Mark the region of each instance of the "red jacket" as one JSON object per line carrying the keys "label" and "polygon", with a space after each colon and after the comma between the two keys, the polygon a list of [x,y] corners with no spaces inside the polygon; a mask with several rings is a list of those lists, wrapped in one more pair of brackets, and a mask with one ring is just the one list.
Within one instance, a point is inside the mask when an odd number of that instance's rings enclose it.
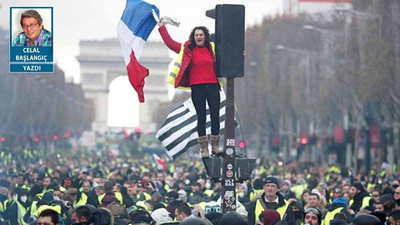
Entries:
{"label": "red jacket", "polygon": [[[193,49],[193,45],[190,41],[186,41],[184,45],[184,47],[183,51],[184,51],[179,72],[176,77],[174,87],[177,88],[178,86],[185,87],[190,87],[188,72],[189,72],[187,68],[189,67],[192,57],[192,53],[191,49]],[[182,44],[173,40],[170,36],[165,26],[161,26],[160,28],[159,26],[159,31],[164,42],[167,46],[167,47],[178,54],[181,50]],[[211,54],[215,54],[212,51],[212,47],[210,43],[208,48],[211,52]],[[214,63],[214,69],[215,67],[215,61]]]}

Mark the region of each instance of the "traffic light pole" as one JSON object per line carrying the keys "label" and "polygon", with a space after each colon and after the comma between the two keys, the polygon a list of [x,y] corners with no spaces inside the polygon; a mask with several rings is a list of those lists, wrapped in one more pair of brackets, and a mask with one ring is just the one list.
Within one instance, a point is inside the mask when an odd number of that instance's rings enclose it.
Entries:
{"label": "traffic light pole", "polygon": [[[236,159],[235,144],[234,99],[234,78],[240,77],[244,77],[244,31],[245,27],[244,18],[245,9],[244,5],[222,4],[224,5],[216,5],[215,9],[208,10],[205,14],[209,17],[215,19],[215,25],[216,31],[215,35],[216,51],[216,72],[218,76],[227,78],[226,93],[226,117],[225,121],[224,150],[224,156],[222,160],[222,200],[221,205],[223,213],[236,210],[236,195],[235,191],[236,183],[236,163],[238,166],[238,179],[243,180],[248,179],[251,172],[252,166],[250,166],[251,160],[243,159]],[[207,173],[212,179],[219,180],[221,177],[221,163],[220,158],[215,158],[208,159],[203,159]]]}
{"label": "traffic light pole", "polygon": [[236,207],[236,197],[235,188],[236,184],[235,163],[235,155],[236,157],[235,148],[235,137],[234,114],[234,78],[227,78],[226,93],[226,113],[224,143],[224,152],[222,174],[222,209],[223,213],[230,211],[235,211]]}

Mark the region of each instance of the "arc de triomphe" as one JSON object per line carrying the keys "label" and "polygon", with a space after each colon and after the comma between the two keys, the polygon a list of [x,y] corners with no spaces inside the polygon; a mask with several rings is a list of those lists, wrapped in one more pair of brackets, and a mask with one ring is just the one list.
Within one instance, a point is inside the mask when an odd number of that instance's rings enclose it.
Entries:
{"label": "arc de triomphe", "polygon": [[[107,121],[109,85],[116,78],[120,76],[127,76],[125,64],[119,42],[120,41],[116,38],[99,41],[95,40],[86,40],[80,42],[80,53],[77,58],[80,64],[82,87],[85,93],[85,97],[92,101],[95,107],[95,118],[92,127],[93,131],[104,132],[108,129]],[[145,103],[139,104],[139,124],[142,129],[154,128],[151,116],[153,110],[157,110],[157,106],[162,102],[168,101],[167,77],[168,73],[168,66],[171,61],[168,50],[162,42],[147,42],[139,61],[142,65],[149,69],[150,73],[146,78],[144,91],[145,95]]]}

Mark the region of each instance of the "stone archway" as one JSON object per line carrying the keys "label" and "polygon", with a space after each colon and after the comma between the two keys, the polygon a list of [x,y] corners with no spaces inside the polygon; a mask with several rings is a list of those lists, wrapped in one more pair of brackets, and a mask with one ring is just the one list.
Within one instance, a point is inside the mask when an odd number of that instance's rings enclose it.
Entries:
{"label": "stone archway", "polygon": [[[92,101],[95,106],[95,118],[92,127],[92,131],[104,132],[108,130],[108,125],[107,121],[108,115],[108,103],[109,85],[114,79],[122,75],[126,76],[126,69],[118,39],[114,38],[100,41],[90,40],[80,42],[80,53],[77,58],[80,64],[81,74],[81,82],[85,97]],[[168,50],[162,42],[147,42],[143,53],[139,61],[144,66],[149,69],[150,75],[145,79],[146,84],[144,90],[146,103],[140,104],[139,109],[140,116],[139,123],[142,128],[147,129],[152,129],[153,125],[151,117],[151,111],[156,110],[159,104],[168,100],[168,90],[166,81],[168,73],[168,66],[171,61]]]}

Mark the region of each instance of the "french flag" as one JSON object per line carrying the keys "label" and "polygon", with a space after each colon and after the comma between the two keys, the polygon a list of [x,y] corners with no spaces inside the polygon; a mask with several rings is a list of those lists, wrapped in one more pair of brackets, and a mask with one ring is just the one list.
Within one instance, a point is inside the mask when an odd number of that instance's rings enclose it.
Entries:
{"label": "french flag", "polygon": [[123,53],[129,80],[131,84],[137,93],[140,102],[144,102],[144,97],[143,88],[145,83],[144,79],[149,73],[148,69],[142,66],[138,61],[148,37],[157,23],[153,15],[153,11],[159,18],[159,11],[157,7],[141,0],[127,0],[126,7],[117,26],[117,32]]}
{"label": "french flag", "polygon": [[157,155],[158,154],[153,153],[153,157],[155,161],[157,169],[160,170],[166,171],[167,167],[167,166],[166,162]]}

